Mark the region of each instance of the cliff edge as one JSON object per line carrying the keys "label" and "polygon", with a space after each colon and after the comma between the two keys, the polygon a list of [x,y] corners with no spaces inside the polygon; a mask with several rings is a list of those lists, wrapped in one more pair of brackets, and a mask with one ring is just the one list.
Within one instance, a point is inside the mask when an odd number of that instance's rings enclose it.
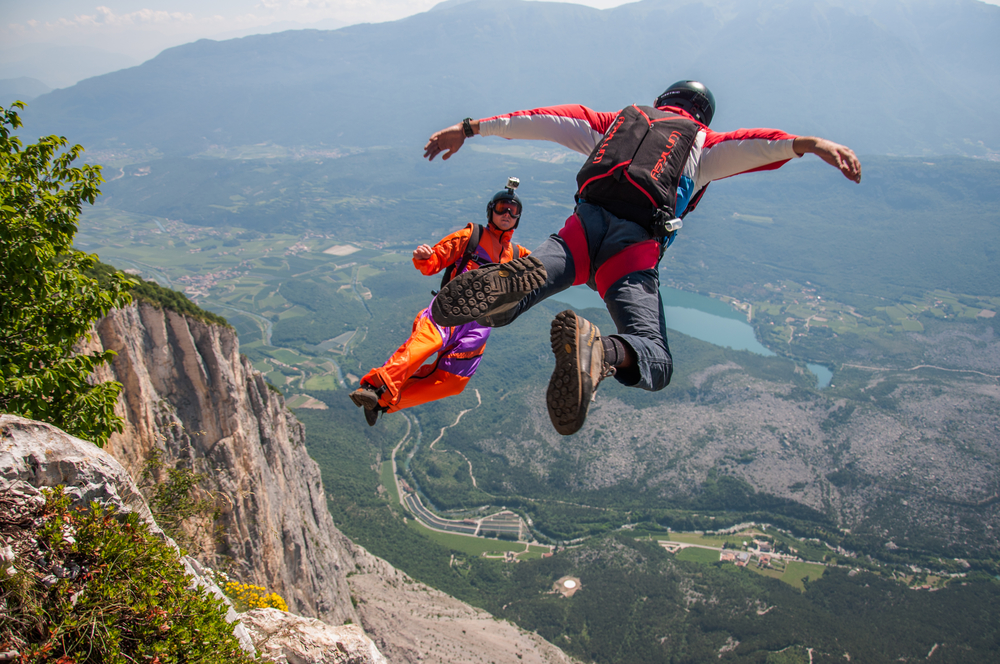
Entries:
{"label": "cliff edge", "polygon": [[240,353],[234,330],[141,303],[114,312],[99,322],[90,346],[114,350],[118,356],[96,378],[122,382],[124,389],[117,413],[125,418],[125,431],[112,436],[106,448],[135,478],[140,478],[154,453],[169,467],[176,465],[201,473],[200,493],[215,500],[220,518],[192,530],[200,551],[191,553],[208,567],[233,570],[243,581],[266,587],[284,597],[292,612],[334,625],[350,622],[361,626],[390,662],[530,664],[571,661],[562,651],[542,638],[416,581],[348,540],[335,526],[329,513],[318,466],[306,453],[304,427],[285,406],[284,401]]}

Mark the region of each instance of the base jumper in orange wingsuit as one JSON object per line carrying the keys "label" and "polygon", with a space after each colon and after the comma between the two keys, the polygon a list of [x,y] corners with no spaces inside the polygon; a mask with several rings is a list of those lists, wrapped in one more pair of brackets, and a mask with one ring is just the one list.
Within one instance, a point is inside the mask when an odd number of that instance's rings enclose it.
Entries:
{"label": "base jumper in orange wingsuit", "polygon": [[[444,327],[435,323],[429,306],[418,314],[414,321],[411,335],[382,366],[371,369],[362,379],[360,387],[350,395],[355,404],[363,408],[368,425],[374,425],[380,412],[392,412],[461,393],[478,367],[491,329],[474,322],[452,327]],[[504,263],[529,254],[529,250],[510,242],[520,218],[523,206],[514,191],[518,184],[517,178],[509,178],[506,189],[495,194],[487,206],[488,226],[477,228],[474,223],[442,239],[435,246],[422,245],[413,251],[413,264],[424,276],[447,270],[447,281],[462,272],[492,263]],[[423,364],[436,353],[437,357],[433,363]],[[478,247],[474,242],[478,234]]]}

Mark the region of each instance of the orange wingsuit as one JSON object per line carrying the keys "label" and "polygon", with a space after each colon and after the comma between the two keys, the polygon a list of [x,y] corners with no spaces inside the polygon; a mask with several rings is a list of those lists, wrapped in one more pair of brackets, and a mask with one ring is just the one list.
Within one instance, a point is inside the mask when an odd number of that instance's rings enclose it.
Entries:
{"label": "orange wingsuit", "polygon": [[[428,307],[415,317],[410,337],[392,355],[383,366],[371,369],[360,381],[376,389],[382,386],[386,388],[378,403],[392,412],[461,393],[478,366],[491,329],[474,322],[454,327],[441,327],[435,323]],[[529,250],[510,242],[514,230],[502,231],[490,224],[483,229],[477,251],[463,272],[478,267],[477,260],[481,263],[501,263],[530,254]],[[434,245],[432,255],[424,260],[413,258],[414,266],[424,275],[431,275],[451,266],[463,256],[472,232],[473,223],[447,236]],[[435,352],[439,355],[434,363],[423,365]]]}

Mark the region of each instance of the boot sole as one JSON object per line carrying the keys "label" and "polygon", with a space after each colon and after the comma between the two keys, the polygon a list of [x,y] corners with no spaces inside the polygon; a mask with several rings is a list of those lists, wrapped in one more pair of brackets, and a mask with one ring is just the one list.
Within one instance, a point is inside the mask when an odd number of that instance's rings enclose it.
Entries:
{"label": "boot sole", "polygon": [[546,403],[550,419],[557,432],[563,435],[570,435],[577,432],[585,421],[593,390],[591,376],[580,371],[580,351],[577,332],[577,317],[573,311],[564,311],[556,316],[551,325],[550,337],[556,364],[547,389]]}
{"label": "boot sole", "polygon": [[379,402],[377,396],[358,390],[356,390],[349,395],[352,401],[356,406],[361,407],[367,410],[373,410],[379,408]]}
{"label": "boot sole", "polygon": [[485,316],[509,309],[529,293],[543,285],[548,276],[540,260],[532,256],[525,256],[500,265],[486,267],[464,273],[445,285],[432,304],[431,312],[435,322],[443,326],[463,325]]}

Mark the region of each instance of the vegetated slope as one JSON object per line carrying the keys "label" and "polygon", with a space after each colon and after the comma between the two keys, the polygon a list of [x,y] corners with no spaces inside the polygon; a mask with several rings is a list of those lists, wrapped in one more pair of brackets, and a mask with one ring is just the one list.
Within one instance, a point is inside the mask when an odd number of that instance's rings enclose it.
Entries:
{"label": "vegetated slope", "polygon": [[[783,583],[725,563],[703,564],[679,561],[652,542],[634,540],[623,534],[596,540],[546,559],[519,564],[509,572],[509,583],[494,599],[496,613],[540,634],[576,656],[601,663],[682,661],[777,662],[891,661],[924,658],[932,650],[946,661],[971,661],[990,656],[998,646],[996,631],[988,617],[1000,604],[1000,584],[987,579],[934,592],[915,591],[868,573],[832,568],[801,592]],[[555,582],[566,575],[579,580],[579,590],[567,598],[554,591]]]}
{"label": "vegetated slope", "polygon": [[[916,371],[838,366],[834,386],[818,392],[813,377],[791,361],[720,348],[670,332],[676,370],[671,385],[662,392],[648,393],[604,381],[582,431],[568,438],[553,432],[544,405],[545,380],[553,364],[541,332],[558,305],[545,305],[513,326],[496,331],[475,382],[485,404],[464,416],[462,426],[447,431],[438,448],[461,451],[471,461],[479,490],[494,495],[504,505],[520,496],[542,535],[564,541],[633,520],[648,520],[683,529],[719,527],[750,518],[814,524],[831,532],[847,529],[844,547],[887,561],[932,561],[938,556],[970,558],[990,570],[1000,554],[993,532],[1000,526],[1000,505],[996,499],[1000,466],[1000,390],[995,379],[973,372]],[[439,479],[425,472],[417,477],[432,502],[451,508],[477,505],[471,486],[445,475]],[[611,509],[604,514],[562,511],[552,500]],[[678,522],[678,511],[714,514],[717,522]],[[586,315],[604,330],[615,329],[605,312],[587,309]],[[421,456],[447,468],[446,452]],[[980,351],[1000,355],[1000,345],[981,343]],[[514,360],[529,367],[523,373],[509,370]],[[930,338],[922,344],[929,352],[940,350]]]}
{"label": "vegetated slope", "polygon": [[[461,118],[560,103],[583,103],[601,110],[615,110],[630,102],[650,103],[673,80],[695,77],[707,81],[720,102],[715,127],[776,126],[794,132],[827,135],[865,153],[919,153],[985,154],[1000,147],[991,109],[997,107],[1000,79],[991,64],[1000,58],[994,35],[1000,32],[1000,9],[971,0],[859,3],[782,3],[703,0],[695,3],[649,0],[603,11],[569,4],[484,0],[450,6],[389,23],[356,25],[333,31],[293,31],[218,42],[204,40],[170,49],[140,66],[87,80],[36,99],[29,130],[61,133],[97,148],[154,146],[163,152],[189,154],[216,145],[250,145],[268,141],[284,145],[362,146],[421,143],[430,132]],[[929,91],[962,89],[963,93],[943,98]],[[631,47],[624,67],[621,44]]]}

